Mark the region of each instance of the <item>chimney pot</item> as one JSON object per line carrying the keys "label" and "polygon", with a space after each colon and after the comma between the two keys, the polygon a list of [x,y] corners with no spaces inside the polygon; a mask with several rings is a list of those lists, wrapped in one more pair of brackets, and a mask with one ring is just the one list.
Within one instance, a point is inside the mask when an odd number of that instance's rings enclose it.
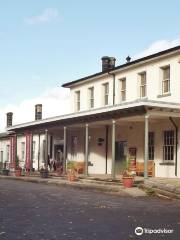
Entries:
{"label": "chimney pot", "polygon": [[13,112],[8,112],[7,115],[7,128],[12,126],[13,116]]}
{"label": "chimney pot", "polygon": [[127,56],[126,60],[128,64],[131,60],[131,57],[129,56]]}
{"label": "chimney pot", "polygon": [[42,104],[36,104],[35,107],[35,120],[41,120],[42,118]]}
{"label": "chimney pot", "polygon": [[115,63],[116,59],[114,57],[104,56],[101,58],[102,62],[102,70],[103,72],[106,71],[113,69],[115,67]]}

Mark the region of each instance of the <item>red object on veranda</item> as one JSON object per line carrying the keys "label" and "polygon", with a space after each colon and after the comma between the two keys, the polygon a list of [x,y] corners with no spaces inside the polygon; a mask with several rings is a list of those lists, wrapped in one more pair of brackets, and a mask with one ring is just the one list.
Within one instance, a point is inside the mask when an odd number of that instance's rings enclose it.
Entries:
{"label": "red object on veranda", "polygon": [[124,177],[122,178],[123,184],[123,186],[127,188],[131,188],[133,185],[134,181],[133,177]]}
{"label": "red object on veranda", "polygon": [[21,171],[21,169],[17,169],[16,171],[15,169],[15,176],[17,177],[21,176],[22,169]]}

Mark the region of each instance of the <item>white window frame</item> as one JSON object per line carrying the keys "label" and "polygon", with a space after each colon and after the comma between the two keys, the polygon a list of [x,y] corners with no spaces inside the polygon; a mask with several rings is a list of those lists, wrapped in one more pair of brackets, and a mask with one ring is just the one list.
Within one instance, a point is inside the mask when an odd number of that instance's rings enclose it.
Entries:
{"label": "white window frame", "polygon": [[[124,77],[125,78],[121,78],[120,81],[120,101],[122,102],[126,101],[126,78]],[[124,89],[123,86],[123,81],[125,83],[124,85]]]}
{"label": "white window frame", "polygon": [[[139,94],[140,98],[146,98],[147,96],[147,73],[144,71],[140,73],[138,73],[139,77]],[[145,83],[143,83],[143,76],[145,76]],[[144,95],[142,94],[145,93]],[[144,92],[143,90],[144,88]]]}
{"label": "white window frame", "polygon": [[174,161],[175,141],[175,134],[174,130],[165,130],[163,133],[163,161],[166,162],[172,162]]}
{"label": "white window frame", "polygon": [[[162,83],[161,81],[162,87],[162,95],[164,95],[170,93],[170,65],[166,65],[166,66],[161,67],[162,75],[161,74],[162,78]],[[167,69],[169,69],[169,77],[168,78],[164,78],[164,71]],[[168,91],[165,92],[164,89],[165,84],[167,81]]]}
{"label": "white window frame", "polygon": [[104,104],[105,106],[109,105],[109,82],[103,84],[104,90]]}
{"label": "white window frame", "polygon": [[76,111],[80,111],[80,98],[81,98],[80,94],[80,90],[79,90],[75,92],[76,100]]}
{"label": "white window frame", "polygon": [[94,108],[94,87],[91,87],[87,90],[89,90],[89,107],[90,109]]}

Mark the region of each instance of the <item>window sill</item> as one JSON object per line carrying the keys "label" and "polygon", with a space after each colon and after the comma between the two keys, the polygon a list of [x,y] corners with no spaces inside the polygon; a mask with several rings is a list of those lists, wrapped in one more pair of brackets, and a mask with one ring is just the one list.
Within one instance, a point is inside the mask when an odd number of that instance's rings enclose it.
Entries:
{"label": "window sill", "polygon": [[176,165],[175,164],[174,162],[162,162],[164,163],[159,163],[159,165],[172,166]]}
{"label": "window sill", "polygon": [[147,95],[146,97],[139,97],[138,100],[148,100],[148,99]]}
{"label": "window sill", "polygon": [[171,93],[163,93],[165,94],[157,95],[157,98],[159,98],[171,96]]}

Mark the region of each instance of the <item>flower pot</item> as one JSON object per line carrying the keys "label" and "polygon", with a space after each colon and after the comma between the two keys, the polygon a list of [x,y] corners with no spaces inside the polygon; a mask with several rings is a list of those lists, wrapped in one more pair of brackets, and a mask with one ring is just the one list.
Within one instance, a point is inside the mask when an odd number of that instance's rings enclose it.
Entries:
{"label": "flower pot", "polygon": [[133,185],[134,180],[133,177],[124,177],[122,178],[123,184],[123,186],[127,188],[131,188]]}
{"label": "flower pot", "polygon": [[41,178],[48,178],[48,170],[41,170],[40,173]]}
{"label": "flower pot", "polygon": [[17,177],[21,176],[21,174],[22,170],[20,169],[16,169],[15,172],[15,176]]}
{"label": "flower pot", "polygon": [[73,174],[68,174],[68,180],[71,181],[76,181],[76,176]]}
{"label": "flower pot", "polygon": [[3,169],[2,171],[2,175],[7,176],[9,175],[9,170],[7,169]]}
{"label": "flower pot", "polygon": [[62,175],[63,171],[63,168],[61,167],[57,167],[56,171],[58,175]]}

